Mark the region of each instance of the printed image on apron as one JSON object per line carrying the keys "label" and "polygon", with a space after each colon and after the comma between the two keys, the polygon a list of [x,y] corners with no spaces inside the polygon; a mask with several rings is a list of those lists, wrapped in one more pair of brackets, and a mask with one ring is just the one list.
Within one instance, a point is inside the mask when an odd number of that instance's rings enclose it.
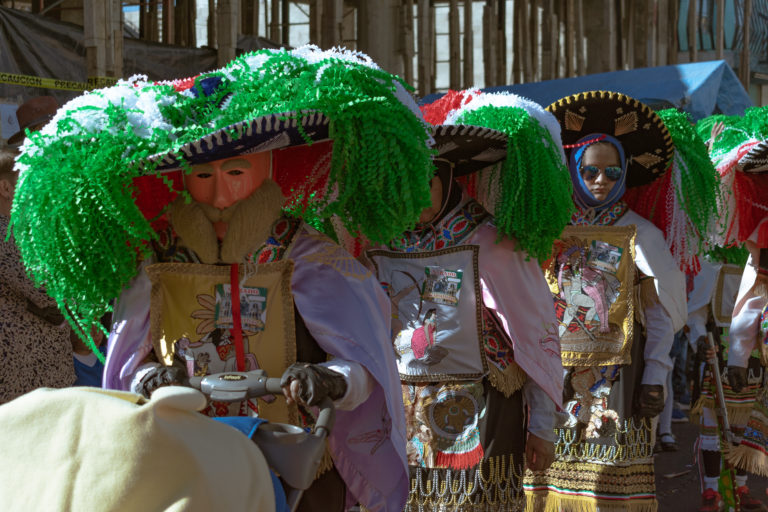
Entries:
{"label": "printed image on apron", "polygon": [[392,339],[401,380],[414,382],[429,380],[433,382],[480,378],[488,371],[481,340],[482,325],[481,319],[479,278],[477,274],[477,246],[459,246],[443,250],[415,253],[404,253],[381,250],[369,251],[368,256],[376,268],[377,276],[390,298],[392,305]]}
{"label": "printed image on apron", "polygon": [[564,365],[585,366],[595,364],[628,364],[634,318],[634,246],[635,226],[617,227],[568,226],[555,245],[554,256],[546,272],[554,300]]}

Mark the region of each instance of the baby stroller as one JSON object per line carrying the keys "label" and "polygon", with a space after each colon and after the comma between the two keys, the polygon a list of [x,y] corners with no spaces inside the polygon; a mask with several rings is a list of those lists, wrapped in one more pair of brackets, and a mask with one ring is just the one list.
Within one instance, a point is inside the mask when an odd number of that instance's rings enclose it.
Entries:
{"label": "baby stroller", "polygon": [[[292,512],[296,510],[304,492],[313,483],[325,450],[325,440],[333,426],[335,415],[335,410],[332,402],[328,397],[321,402],[313,433],[289,424],[267,422],[260,425],[251,438],[263,453],[269,465],[281,478],[287,488],[287,507]],[[238,402],[271,394],[283,394],[279,378],[268,378],[263,369],[249,372],[230,372],[189,378],[189,386],[200,390],[213,401],[230,402]],[[226,424],[230,418],[219,418]]]}
{"label": "baby stroller", "polygon": [[[314,433],[289,425],[264,422],[246,432],[250,439],[228,426],[197,413],[207,405],[206,395],[221,401],[239,401],[249,397],[280,393],[279,379],[269,378],[261,371],[245,373],[227,373],[192,379],[192,387],[172,386],[157,389],[149,402],[137,394],[92,388],[38,389],[0,407],[0,494],[3,511],[79,511],[118,510],[122,512],[162,510],[180,511],[241,510],[295,510],[303,493],[313,481],[325,448],[325,439],[333,425],[335,411],[330,401],[324,402],[320,408]],[[283,485],[277,484],[270,468],[282,478]]]}

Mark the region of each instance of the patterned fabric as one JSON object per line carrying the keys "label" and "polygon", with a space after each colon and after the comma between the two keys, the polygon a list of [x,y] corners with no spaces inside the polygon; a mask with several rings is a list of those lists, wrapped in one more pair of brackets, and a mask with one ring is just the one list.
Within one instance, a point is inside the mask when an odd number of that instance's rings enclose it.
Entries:
{"label": "patterned fabric", "polygon": [[627,202],[620,201],[610,207],[600,212],[599,215],[593,217],[594,211],[578,208],[571,218],[571,225],[584,225],[607,226],[612,225],[625,214],[628,209]]}
{"label": "patterned fabric", "polygon": [[406,232],[402,237],[391,242],[390,249],[405,252],[437,250],[461,244],[473,234],[476,228],[492,217],[477,201],[470,200],[465,203],[452,215],[450,214],[436,226],[429,226],[418,231]]}
{"label": "patterned fabric", "polygon": [[13,238],[6,240],[8,218],[0,214],[0,404],[10,401],[21,395],[41,387],[61,388],[71,386],[76,380],[68,326],[55,325],[33,312],[58,311],[55,301],[34,286],[27,276],[17,248]]}

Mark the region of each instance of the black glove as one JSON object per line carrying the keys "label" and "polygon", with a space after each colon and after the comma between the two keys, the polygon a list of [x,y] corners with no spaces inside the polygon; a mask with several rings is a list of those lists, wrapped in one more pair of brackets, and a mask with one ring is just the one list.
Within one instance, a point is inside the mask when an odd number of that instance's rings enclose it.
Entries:
{"label": "black glove", "polygon": [[146,398],[150,398],[151,394],[158,388],[170,385],[187,385],[189,381],[187,373],[185,369],[173,366],[159,366],[148,371],[142,378],[137,387],[136,391]]}
{"label": "black glove", "polygon": [[644,384],[640,386],[638,401],[638,404],[636,412],[640,417],[647,417],[651,418],[660,414],[664,407],[664,400],[663,385],[652,385]]}
{"label": "black glove", "polygon": [[741,391],[747,384],[747,368],[734,366],[727,366],[727,373],[728,383],[733,391],[737,393]]}
{"label": "black glove", "polygon": [[289,387],[294,380],[300,384],[299,397],[304,403],[310,406],[318,405],[326,396],[332,400],[338,400],[346,394],[347,384],[344,375],[323,366],[307,363],[293,363],[284,373],[281,380],[281,387]]}

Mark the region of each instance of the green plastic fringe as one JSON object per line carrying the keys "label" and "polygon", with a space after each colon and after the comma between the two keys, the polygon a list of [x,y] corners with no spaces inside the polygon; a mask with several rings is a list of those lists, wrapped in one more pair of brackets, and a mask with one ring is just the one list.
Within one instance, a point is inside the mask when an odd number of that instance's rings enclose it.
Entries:
{"label": "green plastic fringe", "polygon": [[720,192],[719,183],[719,176],[709,157],[706,145],[691,123],[689,114],[673,109],[666,109],[657,112],[670,133],[676,150],[676,158],[679,158],[680,182],[675,191],[678,201],[700,236],[696,238],[701,241],[711,229],[712,219],[716,219],[718,215],[718,204]]}
{"label": "green plastic fringe", "polygon": [[[303,207],[294,197],[291,211],[306,216],[313,225],[323,228],[336,215],[351,233],[363,235],[374,242],[385,242],[414,226],[422,210],[429,205],[429,183],[434,170],[426,125],[395,97],[395,81],[406,87],[400,79],[363,61],[305,49],[297,51],[265,50],[240,56],[222,69],[193,78],[198,95],[176,91],[171,84],[157,84],[134,78],[74,99],[62,108],[52,122],[40,132],[31,134],[16,163],[21,172],[10,219],[14,236],[31,277],[55,299],[77,333],[94,349],[89,330],[137,273],[138,263],[151,252],[148,242],[157,236],[134,202],[134,177],[154,172],[146,157],[172,152],[219,129],[266,114],[307,110],[323,112],[329,119],[334,144],[327,190],[334,192],[309,198]],[[212,77],[220,81],[214,89],[203,95],[203,81]]]}
{"label": "green plastic fringe", "polygon": [[569,222],[574,209],[572,197],[573,190],[569,172],[561,158],[549,131],[530,116],[524,109],[517,107],[498,108],[493,106],[485,106],[466,112],[457,119],[456,124],[463,124],[481,126],[500,131],[508,135],[511,142],[507,147],[507,157],[498,171],[500,175],[494,180],[488,181],[500,187],[499,200],[493,213],[500,238],[503,235],[514,237],[529,255],[543,262],[550,257],[555,240],[559,238],[564,228]]}

